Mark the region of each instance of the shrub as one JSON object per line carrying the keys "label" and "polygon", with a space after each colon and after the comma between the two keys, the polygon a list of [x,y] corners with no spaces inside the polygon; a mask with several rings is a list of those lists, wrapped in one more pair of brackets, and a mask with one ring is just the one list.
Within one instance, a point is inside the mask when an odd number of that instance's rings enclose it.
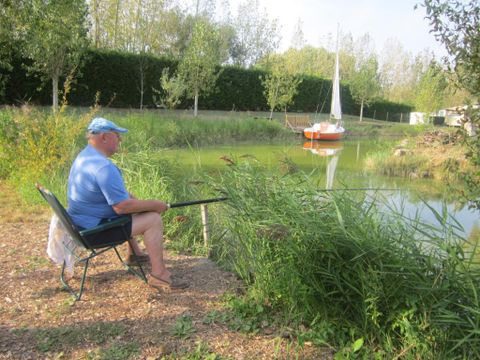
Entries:
{"label": "shrub", "polygon": [[0,119],[0,176],[4,179],[12,180],[18,188],[33,188],[33,182],[46,180],[48,183],[64,170],[70,163],[77,150],[79,142],[88,122],[92,116],[90,112],[79,119],[66,116],[63,111],[53,113],[25,106],[20,109],[8,109],[1,112]]}

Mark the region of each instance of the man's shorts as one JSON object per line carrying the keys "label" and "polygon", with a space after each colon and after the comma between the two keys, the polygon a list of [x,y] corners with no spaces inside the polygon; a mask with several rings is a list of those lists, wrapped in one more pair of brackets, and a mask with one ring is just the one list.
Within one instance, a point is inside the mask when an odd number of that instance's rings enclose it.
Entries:
{"label": "man's shorts", "polygon": [[[122,226],[109,229],[97,234],[93,234],[85,237],[89,244],[94,248],[111,245],[121,244],[122,243],[130,238],[132,234],[132,217],[131,213],[126,215],[122,215],[122,217],[128,217],[129,221]],[[110,219],[103,219],[100,221],[99,225],[107,223],[118,218],[114,218]]]}

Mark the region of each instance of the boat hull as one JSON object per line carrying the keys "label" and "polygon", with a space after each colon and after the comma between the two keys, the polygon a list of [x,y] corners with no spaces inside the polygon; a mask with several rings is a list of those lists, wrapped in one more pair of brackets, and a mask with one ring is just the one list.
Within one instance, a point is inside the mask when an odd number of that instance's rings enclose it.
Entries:
{"label": "boat hull", "polygon": [[315,123],[312,127],[305,128],[303,132],[305,137],[311,140],[326,140],[331,141],[340,140],[343,136],[345,130],[343,127],[336,124],[332,124],[328,122],[323,122],[319,123]]}
{"label": "boat hull", "polygon": [[323,133],[319,131],[308,130],[304,130],[304,136],[309,139],[312,140],[327,140],[332,141],[341,140],[343,136],[343,132],[329,133]]}

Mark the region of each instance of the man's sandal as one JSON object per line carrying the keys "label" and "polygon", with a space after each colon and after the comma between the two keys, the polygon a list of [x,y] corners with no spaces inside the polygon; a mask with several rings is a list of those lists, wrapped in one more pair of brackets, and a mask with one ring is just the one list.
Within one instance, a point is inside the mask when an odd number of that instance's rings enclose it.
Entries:
{"label": "man's sandal", "polygon": [[172,277],[171,281],[169,282],[165,280],[159,278],[151,274],[150,273],[150,277],[148,281],[148,284],[153,287],[160,290],[161,289],[179,290],[187,288],[189,286],[188,282],[175,278]]}

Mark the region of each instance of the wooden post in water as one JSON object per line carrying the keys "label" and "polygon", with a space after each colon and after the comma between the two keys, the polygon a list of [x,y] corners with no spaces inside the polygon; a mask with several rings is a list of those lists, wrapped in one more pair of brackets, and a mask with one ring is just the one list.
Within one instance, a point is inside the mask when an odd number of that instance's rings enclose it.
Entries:
{"label": "wooden post in water", "polygon": [[201,213],[203,232],[204,242],[204,246],[207,247],[208,245],[209,236],[208,219],[208,208],[206,204],[202,204],[201,207]]}

